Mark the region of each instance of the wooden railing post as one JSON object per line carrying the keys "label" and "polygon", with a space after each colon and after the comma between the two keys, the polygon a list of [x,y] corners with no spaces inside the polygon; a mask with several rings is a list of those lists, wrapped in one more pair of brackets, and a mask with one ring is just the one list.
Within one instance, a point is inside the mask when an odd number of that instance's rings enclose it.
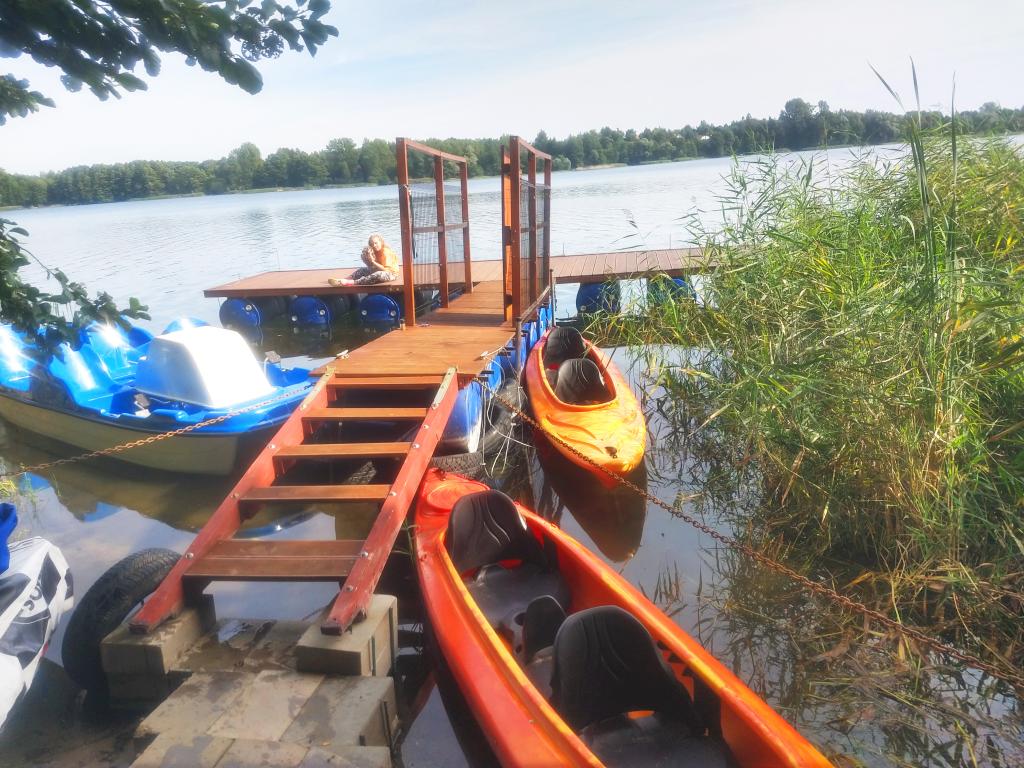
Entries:
{"label": "wooden railing post", "polygon": [[537,156],[530,151],[527,162],[527,168],[529,187],[528,204],[529,270],[528,268],[529,296],[528,306],[532,306],[539,295],[540,289],[538,283],[541,276],[538,272],[537,229],[537,197],[536,193],[537,163]]}
{"label": "wooden railing post", "polygon": [[510,142],[509,170],[510,190],[509,198],[510,240],[511,261],[510,265],[512,280],[512,317],[520,318],[523,305],[521,265],[521,233],[520,202],[521,188],[520,165],[520,138],[514,135]]}
{"label": "wooden railing post", "polygon": [[447,264],[447,241],[444,190],[444,174],[443,159],[437,155],[434,159],[435,193],[436,205],[436,214],[438,229],[437,237],[438,241],[439,273],[439,290],[441,306],[447,308],[449,304],[449,298]]}
{"label": "wooden railing post", "polygon": [[544,162],[544,176],[545,194],[543,200],[543,217],[544,225],[542,246],[543,252],[542,274],[549,275],[549,286],[553,293],[556,285],[551,277],[554,273],[550,266],[551,244],[551,228],[550,224],[552,185],[552,160],[549,156]]}
{"label": "wooden railing post", "polygon": [[510,322],[513,318],[513,279],[511,249],[511,166],[508,148],[502,147],[501,203],[502,225],[502,256],[505,320]]}
{"label": "wooden railing post", "polygon": [[410,327],[416,325],[415,289],[411,203],[409,183],[407,138],[398,138],[396,144],[396,160],[399,197],[402,249],[404,308],[404,317],[406,325]]}
{"label": "wooden railing post", "polygon": [[461,200],[462,209],[463,237],[464,273],[465,283],[464,290],[467,294],[473,291],[471,267],[471,251],[469,221],[468,186],[468,162],[462,162],[460,166]]}

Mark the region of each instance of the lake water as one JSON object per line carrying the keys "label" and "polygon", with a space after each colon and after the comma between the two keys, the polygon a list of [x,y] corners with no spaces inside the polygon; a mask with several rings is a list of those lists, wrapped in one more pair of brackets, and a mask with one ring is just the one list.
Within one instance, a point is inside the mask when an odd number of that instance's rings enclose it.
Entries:
{"label": "lake water", "polygon": [[[400,238],[396,186],[384,186],[171,199],[2,212],[31,232],[26,244],[39,261],[95,288],[101,287],[120,301],[134,295],[150,306],[155,325],[162,326],[183,313],[212,321],[217,319],[217,301],[202,299],[202,289],[265,270],[355,266],[369,233],[379,232],[397,248]],[[551,251],[555,254],[606,251],[636,247],[665,248],[689,242],[683,218],[696,207],[714,209],[714,193],[730,161],[719,159],[681,163],[553,174]],[[500,259],[500,202],[498,178],[470,181],[470,215],[473,255],[477,259]],[[35,264],[23,273],[35,283],[46,284],[44,270]]]}
{"label": "lake water", "polygon": [[[877,669],[863,668],[863,659],[822,658],[818,644],[796,642],[794,629],[829,623],[789,585],[738,559],[659,507],[622,494],[593,494],[566,480],[565,469],[513,446],[499,468],[500,480],[592,548],[667,610],[823,750],[849,755],[841,765],[966,765],[969,744],[978,750],[979,764],[1012,765],[1021,761],[1005,736],[1014,703],[978,694],[986,682],[956,669],[948,675],[910,683],[883,663]],[[216,322],[218,303],[201,297],[204,288],[265,270],[356,265],[367,235],[376,231],[398,244],[397,190],[394,186],[161,200],[2,213],[31,232],[25,244],[41,262],[123,302],[132,295],[149,305],[155,332],[182,314]],[[181,550],[230,488],[231,480],[168,477],[118,465],[82,463],[27,479],[19,503],[24,531],[48,537],[62,548],[72,567],[79,596],[109,566],[127,553],[153,545]],[[687,219],[695,214],[710,223],[721,217],[718,201],[731,161],[716,160],[553,174],[552,245],[554,254],[689,245]],[[33,716],[21,718],[0,737],[0,765],[89,763],[99,758],[84,745],[100,743],[104,762],[118,766],[131,756],[121,735],[131,728],[131,720],[93,722],[70,715],[74,693],[54,667],[47,667],[32,693]],[[649,378],[645,356],[635,349],[614,352],[646,405],[652,439],[646,463],[649,492],[668,502],[693,491],[693,461],[672,406]],[[255,589],[223,584],[216,590],[218,615],[297,619],[311,615],[333,595],[330,586],[263,585]],[[401,756],[405,766],[466,765],[445,708],[435,689],[409,729]],[[470,215],[474,258],[498,258],[500,245],[498,180],[471,181]],[[264,523],[266,533],[293,538],[334,537],[335,520],[322,514]],[[15,433],[0,431],[0,458],[9,465],[32,464],[54,457]],[[294,339],[293,355],[319,360],[352,344],[345,338]],[[827,158],[834,168],[849,162],[850,152],[834,150]],[[45,287],[45,271],[34,265],[24,274]],[[560,288],[559,306],[572,307],[573,287]],[[58,661],[59,633],[48,655]],[[790,156],[785,162],[804,162],[807,154]]]}

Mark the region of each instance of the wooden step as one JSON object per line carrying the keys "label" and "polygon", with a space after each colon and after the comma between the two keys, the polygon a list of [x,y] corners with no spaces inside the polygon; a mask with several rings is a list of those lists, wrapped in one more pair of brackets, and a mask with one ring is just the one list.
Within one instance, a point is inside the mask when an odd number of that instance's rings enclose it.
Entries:
{"label": "wooden step", "polygon": [[435,388],[440,385],[443,376],[410,376],[404,377],[382,376],[354,376],[345,378],[335,378],[328,383],[328,390],[332,391],[360,389],[383,390],[421,390]]}
{"label": "wooden step", "polygon": [[239,499],[240,504],[283,502],[381,502],[388,497],[390,486],[381,484],[369,484],[367,485],[285,485],[254,488],[244,493]]}
{"label": "wooden step", "polygon": [[330,459],[363,459],[383,457],[401,457],[409,452],[412,444],[408,442],[371,442],[357,443],[321,443],[303,444],[281,447],[274,456],[275,463],[287,460]]}
{"label": "wooden step", "polygon": [[364,542],[351,540],[295,541],[226,539],[217,542],[207,554],[195,560],[184,574],[186,578],[223,581],[342,581],[347,576],[363,547]]}
{"label": "wooden step", "polygon": [[346,421],[412,421],[424,419],[429,409],[422,407],[329,407],[327,408],[311,408],[302,416],[303,422]]}

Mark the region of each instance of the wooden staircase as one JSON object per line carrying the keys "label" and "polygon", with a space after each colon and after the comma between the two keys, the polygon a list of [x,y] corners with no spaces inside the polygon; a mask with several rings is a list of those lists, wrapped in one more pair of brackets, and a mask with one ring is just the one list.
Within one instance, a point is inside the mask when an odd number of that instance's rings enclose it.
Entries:
{"label": "wooden staircase", "polygon": [[[167,577],[130,622],[132,631],[145,634],[182,609],[187,600],[215,581],[243,581],[338,582],[340,591],[320,629],[327,634],[339,634],[362,617],[455,403],[458,386],[455,368],[437,376],[341,376],[329,368],[220,505]],[[233,539],[243,522],[266,505],[350,504],[354,503],[379,505],[377,517],[365,540],[285,541]],[[384,480],[367,483],[337,481],[337,472],[350,479],[352,466],[365,466],[368,461]]]}

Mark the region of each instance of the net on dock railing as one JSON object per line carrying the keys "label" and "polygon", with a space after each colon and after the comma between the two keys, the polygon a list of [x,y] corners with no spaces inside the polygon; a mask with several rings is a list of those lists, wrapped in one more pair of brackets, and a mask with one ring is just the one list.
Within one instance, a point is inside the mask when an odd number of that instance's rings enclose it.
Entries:
{"label": "net on dock railing", "polygon": [[435,182],[412,184],[410,190],[414,277],[416,286],[438,288],[440,281],[441,262],[440,244],[443,239],[446,249],[447,281],[449,285],[449,293],[462,287],[465,277],[465,253],[463,232],[462,188],[456,184],[443,184],[444,222],[440,224],[438,218],[438,198]]}
{"label": "net on dock railing", "polygon": [[523,178],[520,182],[520,223],[519,276],[522,307],[530,307],[549,285],[550,254],[549,249],[550,238],[547,234],[548,222],[546,212],[550,195],[550,187],[540,183],[532,183]]}

